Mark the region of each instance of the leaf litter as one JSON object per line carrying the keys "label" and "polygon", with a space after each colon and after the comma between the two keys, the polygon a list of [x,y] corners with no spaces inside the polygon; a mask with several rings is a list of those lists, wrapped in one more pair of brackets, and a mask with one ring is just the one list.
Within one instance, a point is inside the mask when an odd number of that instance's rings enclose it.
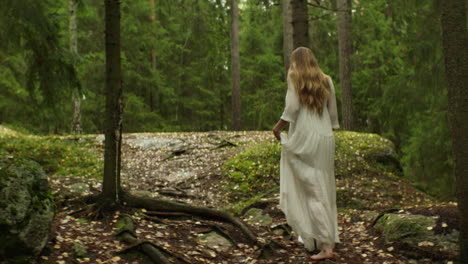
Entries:
{"label": "leaf litter", "polygon": [[[128,246],[116,239],[115,234],[117,220],[121,214],[130,214],[135,221],[137,237],[153,243],[169,252],[173,252],[192,263],[266,263],[272,264],[301,263],[322,263],[310,261],[311,252],[306,251],[293,232],[290,236],[276,228],[285,224],[284,216],[277,206],[278,194],[272,194],[267,205],[262,208],[274,218],[271,226],[250,225],[261,241],[274,241],[277,247],[266,258],[262,258],[262,251],[258,246],[249,244],[248,240],[233,226],[225,223],[184,216],[154,216],[145,210],[128,208],[115,212],[113,217],[94,221],[70,216],[81,206],[73,203],[75,197],[100,192],[101,184],[100,179],[60,177],[50,176],[50,183],[57,194],[65,192],[67,195],[59,195],[58,210],[51,230],[49,243],[38,259],[38,263],[151,263],[145,257],[129,254],[121,255]],[[122,183],[124,188],[138,195],[174,199],[194,205],[221,208],[226,208],[229,202],[224,186],[223,163],[252,144],[264,141],[271,141],[273,136],[270,132],[249,132],[152,133],[124,134],[122,170]],[[376,211],[352,209],[341,211],[338,216],[341,243],[336,245],[335,259],[323,263],[346,263],[350,264],[377,263],[397,264],[402,263],[450,263],[451,260],[437,262],[430,259],[411,260],[397,254],[393,246],[382,245],[379,238],[371,232],[372,221],[366,216],[387,208],[392,204],[392,196],[380,193],[375,196]],[[217,246],[208,246],[199,239],[201,235],[215,231],[213,226],[218,226],[233,241],[233,245],[227,250]],[[343,178],[337,178],[337,189],[344,188],[352,191],[346,194],[359,196],[363,188],[368,188],[373,176],[357,181],[350,182]],[[407,197],[406,206],[414,206],[414,200],[429,208],[432,204],[424,198],[415,196],[411,188],[402,192],[393,199],[399,201],[402,208],[401,197]],[[72,194],[67,187],[76,182],[86,182],[89,186],[89,192]],[[86,250],[85,255],[77,257],[73,247],[80,243]],[[96,149],[102,151],[102,143],[97,139]],[[174,259],[175,263],[185,263],[179,259]],[[440,224],[445,228],[448,220]]]}

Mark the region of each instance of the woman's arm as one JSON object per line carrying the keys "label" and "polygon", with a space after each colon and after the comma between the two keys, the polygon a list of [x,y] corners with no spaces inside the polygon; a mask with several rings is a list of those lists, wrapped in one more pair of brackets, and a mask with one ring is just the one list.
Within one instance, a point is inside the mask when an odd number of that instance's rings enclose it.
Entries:
{"label": "woman's arm", "polygon": [[288,122],[282,119],[280,119],[276,124],[273,129],[274,136],[279,140],[281,140],[280,134],[282,130],[288,123]]}
{"label": "woman's arm", "polygon": [[339,129],[340,127],[338,119],[338,115],[336,99],[335,91],[333,83],[330,77],[329,80],[330,88],[331,92],[327,102],[327,105],[329,113],[332,126],[333,129]]}

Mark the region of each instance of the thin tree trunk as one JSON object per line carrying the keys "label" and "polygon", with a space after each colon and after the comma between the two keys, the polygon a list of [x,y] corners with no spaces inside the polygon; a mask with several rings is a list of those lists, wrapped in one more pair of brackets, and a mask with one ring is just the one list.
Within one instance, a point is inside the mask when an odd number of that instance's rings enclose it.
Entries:
{"label": "thin tree trunk", "polygon": [[[154,26],[155,16],[156,18],[155,0],[149,0],[150,5],[151,9],[150,18],[151,25]],[[154,47],[152,45],[150,52],[151,67],[154,72],[156,71],[157,64],[156,63],[156,56]],[[149,97],[150,111],[154,111],[155,110],[154,101],[154,86],[150,86],[149,89]],[[153,43],[156,41],[154,34],[151,34],[151,39]]]}
{"label": "thin tree trunk", "polygon": [[116,202],[119,201],[120,181],[121,142],[122,133],[122,84],[120,48],[120,0],[105,0],[105,38],[106,60],[106,105],[105,128],[105,142],[104,165],[103,194],[105,199],[109,199]]}
{"label": "thin tree trunk", "polygon": [[283,21],[283,59],[285,70],[286,76],[289,68],[290,59],[290,56],[293,50],[293,34],[292,17],[291,0],[281,0],[282,11]]}
{"label": "thin tree trunk", "polygon": [[238,5],[236,0],[231,0],[231,64],[232,86],[232,128],[237,131],[241,129],[241,102],[240,79],[240,63],[239,48],[238,15]]}
{"label": "thin tree trunk", "polygon": [[467,4],[465,0],[447,0],[441,1],[442,11],[441,24],[442,22],[442,38],[445,61],[445,69],[448,88],[448,113],[452,143],[452,149],[454,161],[454,169],[457,189],[458,205],[461,217],[460,236],[460,264],[468,264],[468,150],[467,146],[468,142],[468,74],[468,34],[466,26],[467,16],[466,12]]}
{"label": "thin tree trunk", "polygon": [[293,49],[296,49],[298,47],[309,47],[309,41],[308,18],[308,9],[306,0],[290,0],[290,2],[292,13],[292,22],[291,20],[293,31]]}
{"label": "thin tree trunk", "polygon": [[[77,10],[77,0],[69,0],[69,32],[70,36],[69,41],[69,47],[71,52],[76,54],[78,52],[77,45],[77,18],[76,14]],[[82,133],[81,120],[81,102],[80,93],[77,86],[72,87],[72,109],[73,111],[72,116],[72,120],[71,129],[72,133]]]}
{"label": "thin tree trunk", "polygon": [[344,129],[349,130],[354,130],[353,119],[352,96],[351,71],[351,62],[352,46],[350,37],[351,27],[351,0],[337,0],[338,18],[338,28],[339,50],[339,61],[340,79],[340,83],[342,94],[342,116]]}

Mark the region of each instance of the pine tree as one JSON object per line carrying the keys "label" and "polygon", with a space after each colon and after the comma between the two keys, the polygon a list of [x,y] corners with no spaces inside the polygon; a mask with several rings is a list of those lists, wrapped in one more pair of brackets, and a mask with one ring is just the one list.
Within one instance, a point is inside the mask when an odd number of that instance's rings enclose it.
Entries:
{"label": "pine tree", "polygon": [[344,129],[349,130],[354,130],[353,113],[351,73],[352,72],[351,65],[352,46],[351,45],[351,0],[337,0],[338,18],[338,29],[339,51],[339,63],[340,81],[342,100],[341,99],[342,111],[342,121]]}
{"label": "pine tree", "polygon": [[231,57],[232,99],[232,129],[237,131],[241,129],[241,101],[240,78],[240,68],[239,45],[239,16],[238,5],[237,0],[231,0]]}
{"label": "pine tree", "polygon": [[466,1],[462,0],[450,0],[441,2],[442,6],[442,18],[441,16],[443,49],[445,57],[445,69],[448,87],[449,120],[454,160],[454,169],[456,178],[457,186],[458,207],[460,211],[460,220],[461,218],[459,244],[460,242],[460,263],[464,264],[468,263],[468,153],[467,149],[468,139],[468,58],[468,33],[466,25],[467,20],[466,7]]}
{"label": "pine tree", "polygon": [[121,61],[120,16],[120,0],[105,0],[105,38],[106,60],[106,93],[105,138],[104,169],[103,186],[102,193],[104,199],[114,202],[118,202],[121,185],[120,182],[121,156],[122,130],[122,84]]}

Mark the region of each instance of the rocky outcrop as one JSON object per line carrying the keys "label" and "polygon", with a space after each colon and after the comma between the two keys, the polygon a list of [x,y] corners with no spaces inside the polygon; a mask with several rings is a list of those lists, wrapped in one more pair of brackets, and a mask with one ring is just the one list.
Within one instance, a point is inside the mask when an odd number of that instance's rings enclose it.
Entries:
{"label": "rocky outcrop", "polygon": [[40,165],[33,161],[15,157],[9,154],[0,152],[0,256],[0,260],[7,260],[7,263],[33,263],[32,260],[39,254],[46,244],[48,240],[48,235],[54,215],[54,205],[52,197],[49,191],[49,187],[47,179]]}

